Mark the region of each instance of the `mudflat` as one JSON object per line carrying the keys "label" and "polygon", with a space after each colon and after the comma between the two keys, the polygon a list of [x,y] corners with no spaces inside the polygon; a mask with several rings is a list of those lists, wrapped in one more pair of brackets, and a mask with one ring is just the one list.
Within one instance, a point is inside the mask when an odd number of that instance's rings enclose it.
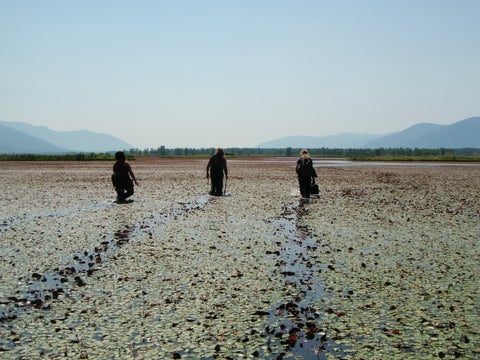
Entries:
{"label": "mudflat", "polygon": [[164,358],[201,359],[261,358],[266,359],[377,359],[480,358],[480,280],[480,165],[471,164],[376,164],[338,163],[317,159],[313,162],[319,175],[320,196],[306,200],[300,198],[294,169],[296,158],[227,158],[229,171],[225,197],[211,197],[205,171],[207,159],[140,158],[130,162],[139,182],[131,204],[114,204],[115,193],[110,180],[112,162],[0,162],[0,349],[2,359],[59,358],[96,359]]}

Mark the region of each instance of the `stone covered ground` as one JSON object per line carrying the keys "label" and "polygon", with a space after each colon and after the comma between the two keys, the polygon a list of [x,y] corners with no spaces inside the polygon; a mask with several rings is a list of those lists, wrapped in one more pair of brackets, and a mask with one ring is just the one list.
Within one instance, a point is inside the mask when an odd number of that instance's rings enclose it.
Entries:
{"label": "stone covered ground", "polygon": [[480,359],[479,239],[480,235],[480,166],[451,164],[343,164],[316,159],[320,195],[307,201],[299,198],[294,170],[295,158],[228,159],[230,175],[224,197],[211,197],[205,173],[206,159],[170,159],[140,158],[130,163],[139,181],[132,204],[114,205],[114,193],[110,180],[112,162],[0,162],[0,358],[5,359],[61,358],[78,359],[428,359]]}

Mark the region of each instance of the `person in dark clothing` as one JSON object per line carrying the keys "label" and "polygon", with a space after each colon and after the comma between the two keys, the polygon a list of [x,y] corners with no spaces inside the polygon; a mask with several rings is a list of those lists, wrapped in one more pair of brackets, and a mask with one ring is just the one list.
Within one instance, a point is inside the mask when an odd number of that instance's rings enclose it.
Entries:
{"label": "person in dark clothing", "polygon": [[125,155],[123,151],[118,151],[115,155],[116,162],[113,166],[112,182],[115,189],[117,193],[116,203],[125,203],[133,201],[131,200],[127,200],[127,198],[134,194],[134,184],[139,185],[132,170],[130,165],[126,161]]}
{"label": "person in dark clothing", "polygon": [[312,179],[317,177],[316,172],[313,166],[313,162],[307,150],[303,149],[300,154],[300,158],[297,161],[296,167],[296,171],[298,178],[301,196],[304,198],[310,198],[310,186],[312,183]]}
{"label": "person in dark clothing", "polygon": [[206,170],[207,174],[207,179],[210,178],[211,182],[211,188],[210,195],[219,196],[223,195],[223,176],[225,173],[225,178],[228,179],[228,175],[227,162],[225,158],[223,149],[218,148],[215,154],[209,159]]}

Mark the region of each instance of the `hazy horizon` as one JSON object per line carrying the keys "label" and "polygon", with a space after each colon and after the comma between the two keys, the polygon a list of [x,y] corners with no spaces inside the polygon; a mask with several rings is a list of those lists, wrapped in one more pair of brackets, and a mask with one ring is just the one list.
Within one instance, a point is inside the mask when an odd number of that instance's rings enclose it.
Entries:
{"label": "hazy horizon", "polygon": [[472,0],[334,1],[115,1],[85,1],[79,2],[19,0],[15,1],[0,0],[0,120],[25,122],[59,131],[86,129],[115,136],[138,148],[175,147],[252,147],[263,142],[286,136],[323,136],[347,133],[383,134],[402,130],[416,123],[450,124],[479,114],[480,96],[476,85],[480,82],[480,27],[478,20],[480,1]]}

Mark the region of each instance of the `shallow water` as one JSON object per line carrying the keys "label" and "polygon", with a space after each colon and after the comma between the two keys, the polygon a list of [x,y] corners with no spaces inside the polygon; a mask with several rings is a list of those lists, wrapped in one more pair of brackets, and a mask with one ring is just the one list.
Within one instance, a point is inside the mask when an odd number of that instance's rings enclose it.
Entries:
{"label": "shallow water", "polygon": [[[140,182],[132,204],[113,205],[114,192],[107,180],[111,164],[84,164],[66,174],[62,164],[1,164],[0,183],[3,189],[0,226],[2,267],[0,311],[4,320],[0,325],[1,349],[5,358],[40,357],[103,358],[170,358],[176,353],[186,359],[300,357],[318,359],[343,358],[418,358],[463,356],[473,358],[478,354],[478,282],[480,177],[476,166],[389,166],[317,166],[321,196],[303,203],[295,196],[297,185],[290,158],[266,161],[230,160],[229,197],[210,198],[202,160],[162,162],[152,159],[132,163]],[[47,167],[41,177],[31,176]],[[39,197],[49,191],[48,199]]]}
{"label": "shallow water", "polygon": [[[340,358],[346,356],[347,346],[336,343],[332,336],[334,330],[324,327],[324,317],[325,309],[319,307],[327,295],[324,291],[326,284],[321,278],[320,272],[327,270],[327,265],[321,265],[315,257],[314,252],[321,244],[321,239],[314,239],[307,225],[301,224],[302,216],[308,212],[308,207],[317,200],[313,198],[307,200],[300,199],[284,206],[283,212],[275,223],[278,233],[287,241],[279,253],[278,269],[285,278],[285,286],[291,294],[291,299],[287,302],[277,304],[270,310],[269,321],[269,326],[280,324],[283,333],[281,341],[276,340],[281,345],[292,352],[296,356],[306,359],[310,358],[325,359],[327,354]],[[270,342],[275,342],[275,337],[281,335],[277,332],[270,337]]]}
{"label": "shallow water", "polygon": [[[156,227],[175,221],[177,216],[181,216],[189,212],[205,208],[210,197],[205,194],[188,202],[179,203],[163,214],[152,215],[145,219],[141,223],[131,224],[115,232],[109,236],[103,236],[93,249],[84,250],[80,253],[71,254],[72,262],[62,269],[51,269],[41,274],[36,272],[31,274],[25,274],[19,281],[27,285],[25,289],[8,295],[2,294],[0,313],[0,322],[14,321],[26,311],[33,308],[47,311],[51,309],[59,295],[65,293],[65,289],[73,284],[80,286],[85,286],[84,277],[91,276],[98,266],[114,258],[119,249],[141,233],[152,233]],[[46,217],[52,218],[84,213],[114,206],[128,206],[129,204],[116,205],[108,202],[104,202],[78,208],[75,207],[47,212],[36,215],[32,214],[14,217],[2,221],[0,231],[5,232],[23,223],[37,220]]]}

